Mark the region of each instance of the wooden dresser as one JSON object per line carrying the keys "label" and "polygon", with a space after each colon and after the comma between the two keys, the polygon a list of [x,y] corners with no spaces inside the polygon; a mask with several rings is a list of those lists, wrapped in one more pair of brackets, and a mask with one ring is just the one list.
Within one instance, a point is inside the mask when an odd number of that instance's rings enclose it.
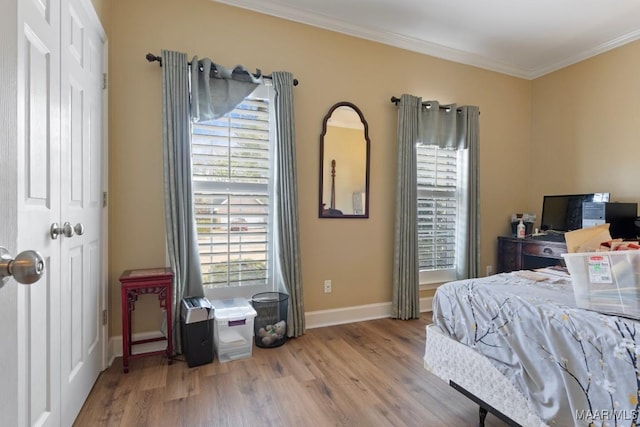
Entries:
{"label": "wooden dresser", "polygon": [[512,237],[500,236],[498,240],[497,272],[499,273],[525,269],[533,269],[557,265],[563,265],[563,260],[561,254],[567,253],[567,248],[564,241],[552,241],[529,237],[522,239]]}

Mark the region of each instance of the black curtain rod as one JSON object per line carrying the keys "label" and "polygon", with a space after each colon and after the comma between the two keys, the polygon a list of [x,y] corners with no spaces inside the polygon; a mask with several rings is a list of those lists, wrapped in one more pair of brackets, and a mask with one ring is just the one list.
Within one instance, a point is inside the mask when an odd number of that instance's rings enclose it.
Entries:
{"label": "black curtain rod", "polygon": [[[157,61],[158,62],[161,67],[162,65],[162,59],[160,56],[154,55],[151,53],[146,53],[146,58],[149,62],[153,62]],[[293,80],[293,86],[297,86],[299,82],[298,82],[297,78]],[[272,75],[264,75],[261,77],[265,77],[271,79],[272,79]],[[188,62],[188,65],[191,66],[191,62]]]}
{"label": "black curtain rod", "polygon": [[[401,99],[394,96],[391,97],[391,102],[393,103],[397,106]],[[451,108],[449,107],[440,105],[439,108],[442,109],[447,110]],[[429,102],[423,102],[422,105],[425,106],[430,106]],[[462,110],[458,108],[456,111],[459,112]]]}

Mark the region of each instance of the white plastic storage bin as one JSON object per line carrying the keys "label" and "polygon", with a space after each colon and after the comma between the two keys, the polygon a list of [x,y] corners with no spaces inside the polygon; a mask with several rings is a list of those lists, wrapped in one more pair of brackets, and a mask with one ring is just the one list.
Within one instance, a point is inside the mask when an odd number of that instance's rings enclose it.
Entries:
{"label": "white plastic storage bin", "polygon": [[214,320],[215,324],[214,333],[214,345],[219,362],[224,362],[251,357],[252,353],[254,326],[254,319],[257,313],[246,298],[233,298],[232,299],[216,300],[211,301],[214,311]]}
{"label": "white plastic storage bin", "polygon": [[562,254],[571,277],[577,307],[589,309],[604,313],[640,319],[640,250],[581,253]]}

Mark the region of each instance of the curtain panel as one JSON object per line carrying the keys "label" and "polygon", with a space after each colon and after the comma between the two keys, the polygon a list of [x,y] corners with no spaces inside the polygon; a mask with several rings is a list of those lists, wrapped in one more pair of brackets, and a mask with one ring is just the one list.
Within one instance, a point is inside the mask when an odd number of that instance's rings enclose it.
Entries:
{"label": "curtain panel", "polygon": [[[189,72],[186,54],[162,50],[163,128],[164,199],[167,247],[170,265],[174,273],[174,283],[172,296],[173,306],[166,308],[172,310],[173,331],[180,331],[180,305],[183,298],[189,296],[204,296],[197,238],[191,183],[191,159],[189,99]],[[182,352],[180,333],[175,333],[167,339],[173,339],[175,352]]]}
{"label": "curtain panel", "polygon": [[479,168],[478,164],[479,138],[479,109],[475,106],[440,105],[438,101],[422,102],[421,98],[404,94],[400,100],[398,115],[398,149],[393,279],[392,317],[402,319],[418,318],[419,314],[419,278],[417,232],[417,187],[416,169],[417,165],[416,144],[434,145],[444,149],[458,150],[461,162],[458,183],[458,212],[456,242],[456,278],[461,279],[479,277]]}
{"label": "curtain panel", "polygon": [[397,145],[398,155],[397,159],[396,210],[395,215],[394,238],[393,291],[392,298],[392,317],[405,320],[419,317],[418,247],[417,238],[417,172],[416,145],[419,135],[419,116],[421,108],[421,98],[404,94],[401,98],[398,113],[398,122]]}
{"label": "curtain panel", "polygon": [[289,320],[287,324],[287,336],[294,337],[302,335],[305,330],[305,325],[299,230],[296,162],[294,114],[293,105],[293,75],[288,72],[274,72],[272,76],[275,91],[276,159],[275,184],[276,188],[275,207],[275,215],[277,240],[276,244],[277,262],[279,273],[279,279],[289,295]]}
{"label": "curtain panel", "polygon": [[465,141],[459,137],[457,126],[457,109],[455,104],[445,105],[441,106],[438,101],[429,101],[423,103],[418,116],[419,128],[419,133],[418,142],[425,145],[434,145],[444,149],[459,149],[463,148]]}
{"label": "curtain panel", "polygon": [[438,101],[427,101],[420,110],[419,120],[419,133],[418,142],[425,145],[434,145],[444,149],[457,150],[460,154],[460,175],[458,181],[458,211],[457,230],[456,275],[457,279],[475,278],[479,276],[479,241],[480,237],[479,224],[479,167],[478,163],[479,125],[479,108],[475,106],[440,105]]}
{"label": "curtain panel", "polygon": [[461,184],[462,189],[459,206],[465,207],[461,213],[464,225],[460,227],[459,248],[457,256],[459,260],[457,271],[457,277],[461,279],[479,277],[480,271],[479,259],[480,251],[480,212],[479,177],[479,108],[475,106],[464,106],[459,108],[457,124],[457,134],[463,148],[465,155],[463,156],[465,164],[462,165]]}
{"label": "curtain panel", "polygon": [[200,60],[195,56],[191,62],[191,96],[192,100],[191,109],[192,121],[197,122],[207,122],[221,117],[231,111],[249,95],[253,92],[258,85],[263,84],[263,79],[260,74],[254,75],[239,65],[230,70],[213,62],[207,58]]}

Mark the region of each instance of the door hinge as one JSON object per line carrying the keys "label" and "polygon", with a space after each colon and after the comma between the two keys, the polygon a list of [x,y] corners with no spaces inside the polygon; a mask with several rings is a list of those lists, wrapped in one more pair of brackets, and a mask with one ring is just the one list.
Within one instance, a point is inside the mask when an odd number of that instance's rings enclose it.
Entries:
{"label": "door hinge", "polygon": [[103,73],[103,77],[102,88],[104,90],[106,90],[108,85],[107,83],[108,81],[107,77],[107,73]]}
{"label": "door hinge", "polygon": [[107,203],[108,197],[107,192],[103,192],[102,204],[103,208],[106,207],[107,207]]}
{"label": "door hinge", "polygon": [[108,312],[105,308],[102,313],[102,325],[107,325],[108,319]]}

